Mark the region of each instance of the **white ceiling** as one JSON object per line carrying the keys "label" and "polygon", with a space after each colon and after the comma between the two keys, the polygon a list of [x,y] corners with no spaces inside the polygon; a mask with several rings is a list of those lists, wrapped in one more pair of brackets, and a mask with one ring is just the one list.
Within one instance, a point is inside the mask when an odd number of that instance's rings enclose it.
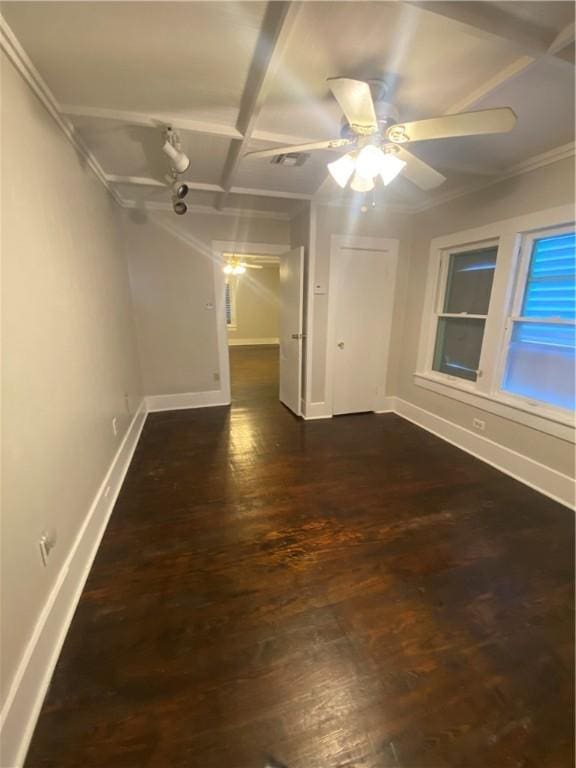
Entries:
{"label": "white ceiling", "polygon": [[569,2],[306,2],[301,4],[245,2],[32,2],[3,2],[3,15],[80,136],[122,199],[135,205],[166,205],[170,197],[163,183],[170,164],[161,151],[161,127],[169,123],[177,127],[191,166],[184,178],[198,187],[190,195],[191,204],[291,215],[306,198],[319,194],[321,199],[339,197],[334,183],[326,181],[326,163],[336,156],[331,151],[313,152],[303,167],[287,167],[242,157],[248,150],[339,135],[341,114],[327,87],[325,78],[342,75],[363,78],[387,77],[393,84],[393,98],[402,120],[507,105],[518,114],[518,125],[510,135],[430,142],[412,146],[415,153],[448,176],[444,185],[426,194],[401,177],[377,196],[390,204],[420,206],[440,196],[502,174],[534,157],[574,140],[573,4]]}

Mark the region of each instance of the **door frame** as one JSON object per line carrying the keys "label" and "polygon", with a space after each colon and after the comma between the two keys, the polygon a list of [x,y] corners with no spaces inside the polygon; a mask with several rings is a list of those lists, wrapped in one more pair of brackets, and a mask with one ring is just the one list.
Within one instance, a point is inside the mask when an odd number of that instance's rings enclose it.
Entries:
{"label": "door frame", "polygon": [[230,366],[228,338],[226,325],[225,300],[225,276],[222,269],[224,264],[224,253],[232,252],[240,254],[273,255],[279,255],[292,249],[290,244],[281,244],[255,243],[243,241],[225,240],[212,240],[211,247],[213,258],[213,267],[214,289],[218,351],[218,357],[220,376],[220,388],[224,399],[227,403],[231,402]]}
{"label": "door frame", "polygon": [[336,293],[337,279],[339,275],[339,263],[338,256],[341,249],[346,248],[361,250],[369,250],[384,251],[391,255],[391,280],[383,299],[389,298],[388,305],[390,309],[390,321],[388,330],[385,335],[382,362],[380,373],[379,393],[374,411],[379,412],[389,410],[388,403],[388,397],[385,391],[390,350],[392,325],[394,317],[399,246],[399,239],[349,235],[331,235],[331,241],[329,259],[329,282],[327,315],[325,392],[330,416],[334,415],[333,397],[334,371],[334,349],[336,342]]}

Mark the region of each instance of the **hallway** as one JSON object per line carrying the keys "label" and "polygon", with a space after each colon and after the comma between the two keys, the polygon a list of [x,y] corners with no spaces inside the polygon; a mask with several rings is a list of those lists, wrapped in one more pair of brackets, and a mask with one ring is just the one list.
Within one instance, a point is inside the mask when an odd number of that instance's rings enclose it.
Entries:
{"label": "hallway", "polygon": [[270,402],[277,403],[279,387],[279,346],[229,346],[232,402],[233,407],[243,403],[253,408]]}
{"label": "hallway", "polygon": [[397,416],[367,414],[313,422],[298,420],[277,401],[277,350],[232,349],[233,406],[151,414],[82,597],[40,717],[27,762],[28,768],[191,768],[263,768],[267,754],[293,768],[451,768],[556,767],[572,761],[573,516],[561,506]]}

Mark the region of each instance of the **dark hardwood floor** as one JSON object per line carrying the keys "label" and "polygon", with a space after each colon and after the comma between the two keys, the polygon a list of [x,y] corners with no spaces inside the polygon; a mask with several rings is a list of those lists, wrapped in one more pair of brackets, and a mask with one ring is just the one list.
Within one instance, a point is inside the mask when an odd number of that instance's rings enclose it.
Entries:
{"label": "dark hardwood floor", "polygon": [[293,417],[277,400],[277,352],[273,349],[232,349],[233,407],[151,414],[75,616],[29,751],[27,767],[263,768],[268,755],[292,768],[568,768],[573,765],[573,585],[574,517],[570,511],[395,415],[360,415],[306,423]]}

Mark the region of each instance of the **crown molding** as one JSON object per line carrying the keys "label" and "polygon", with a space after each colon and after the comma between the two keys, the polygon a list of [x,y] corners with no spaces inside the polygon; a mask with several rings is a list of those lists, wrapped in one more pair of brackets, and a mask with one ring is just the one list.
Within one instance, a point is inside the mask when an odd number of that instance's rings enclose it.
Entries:
{"label": "crown molding", "polygon": [[415,206],[410,211],[415,214],[423,212],[439,206],[458,198],[474,193],[498,184],[510,178],[516,177],[569,158],[576,154],[576,143],[570,142],[534,156],[512,166],[495,177],[489,180],[484,180],[479,183],[469,185],[447,193],[419,206]]}
{"label": "crown molding", "polygon": [[[113,174],[107,175],[94,155],[79,137],[73,125],[62,113],[61,107],[2,15],[0,13],[0,47],[55,121],[69,141],[85,160],[88,166],[119,206],[133,208],[140,207],[138,203],[124,199],[113,185],[127,179]],[[415,214],[429,210],[461,197],[486,189],[503,181],[574,156],[576,152],[576,144],[571,142],[527,159],[509,168],[494,178],[465,186],[439,196],[420,205],[415,206],[384,204],[383,209],[394,213]],[[231,187],[230,192],[234,194],[248,194],[291,199],[312,200],[320,207],[349,208],[350,202],[314,200],[314,196],[310,195],[236,187]],[[208,206],[188,206],[191,212],[273,219],[288,220],[296,214],[248,209],[228,208],[221,212]],[[172,210],[168,203],[148,203],[143,206],[152,210]],[[222,189],[221,185],[203,184],[197,183],[194,188],[217,192]],[[128,177],[128,183],[144,184],[149,180],[138,177]]]}
{"label": "crown molding", "polygon": [[42,103],[69,141],[85,160],[87,164],[111,196],[120,204],[119,194],[108,184],[104,171],[92,153],[85,145],[77,134],[72,124],[62,116],[59,106],[54,96],[23,48],[3,16],[0,13],[0,46],[16,69]]}

